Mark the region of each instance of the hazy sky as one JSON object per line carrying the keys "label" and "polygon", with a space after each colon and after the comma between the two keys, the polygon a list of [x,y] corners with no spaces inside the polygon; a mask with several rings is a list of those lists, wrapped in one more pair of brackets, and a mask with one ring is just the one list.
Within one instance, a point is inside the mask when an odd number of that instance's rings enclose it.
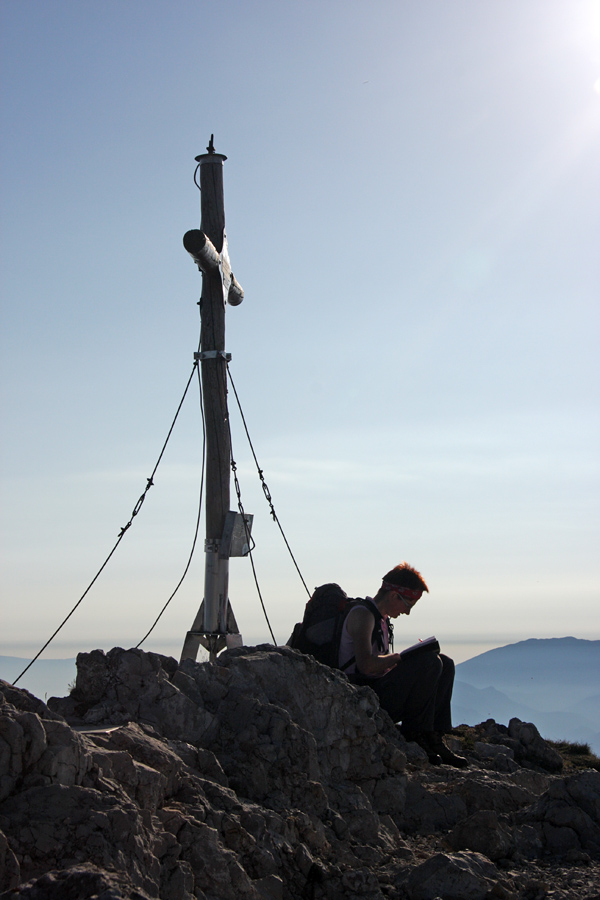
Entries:
{"label": "hazy sky", "polygon": [[[2,0],[3,237],[2,364],[2,655],[33,655],[75,603],[109,552],[151,473],[192,367],[198,336],[199,274],[182,247],[183,232],[199,225],[199,194],[193,182],[194,161],[214,132],[216,149],[229,157],[224,168],[227,228],[233,270],[246,291],[243,305],[227,311],[227,350],[253,442],[284,528],[308,585],[338,580],[352,596],[375,592],[385,571],[405,558],[422,570],[431,592],[396,630],[402,645],[433,633],[461,659],[498,644],[531,637],[600,638],[598,556],[598,298],[600,294],[600,6],[597,0],[169,0]],[[101,578],[45,655],[69,657],[79,650],[134,645],[147,630],[181,575],[191,546],[197,510],[201,444],[197,390],[191,392],[143,509]],[[307,597],[268,512],[239,420],[232,407],[234,447],[246,510],[255,514],[256,567],[273,628],[282,644],[301,615]],[[202,597],[203,542],[187,580],[145,647],[177,655]],[[246,560],[231,561],[230,597],[247,644],[270,639]]]}

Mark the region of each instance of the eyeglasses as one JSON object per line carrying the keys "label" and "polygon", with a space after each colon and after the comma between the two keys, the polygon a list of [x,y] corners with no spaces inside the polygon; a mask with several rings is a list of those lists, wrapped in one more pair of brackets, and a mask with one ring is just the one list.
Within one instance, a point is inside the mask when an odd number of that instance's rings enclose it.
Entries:
{"label": "eyeglasses", "polygon": [[414,606],[418,601],[418,599],[413,599],[411,600],[406,598],[399,594],[397,596],[399,597],[407,608],[412,609]]}

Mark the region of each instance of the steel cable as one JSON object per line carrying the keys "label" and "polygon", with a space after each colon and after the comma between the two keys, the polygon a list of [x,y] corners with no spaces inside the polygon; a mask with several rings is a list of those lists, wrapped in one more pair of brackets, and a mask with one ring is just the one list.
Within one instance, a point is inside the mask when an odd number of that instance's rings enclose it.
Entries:
{"label": "steel cable", "polygon": [[274,521],[277,525],[299,576],[310,599],[311,594],[306,584],[282,527],[273,505],[271,494],[264,478],[263,471],[260,467],[250,436],[245,418],[228,363],[227,366],[227,372],[235,397],[248,441],[257,469],[258,474],[264,494],[270,508],[270,513]]}
{"label": "steel cable", "polygon": [[136,504],[129,520],[126,525],[122,527],[116,542],[100,568],[82,595],[51,636],[25,668],[14,681],[14,686],[18,682],[45,650],[71,617],[85,598],[103,571],[114,554],[127,531],[131,526],[134,519],[138,514],[150,489],[154,483],[153,479],[164,454],[194,374],[199,364],[195,359],[192,370],[168,433],[154,468],[143,492]]}
{"label": "steel cable", "polygon": [[199,530],[201,515],[204,484],[205,468],[206,430],[200,369],[197,366],[199,387],[201,416],[203,433],[202,460],[200,488],[198,511],[194,536],[191,549],[188,560],[182,575],[178,583],[159,613],[149,630],[136,646],[136,650],[147,639],[152,632],[181,586],[189,570],[195,551]]}
{"label": "steel cable", "polygon": [[[274,645],[277,646],[277,642],[270,623],[259,584],[253,557],[252,552],[254,542],[251,537],[248,526],[241,498],[241,491],[237,474],[237,466],[231,449],[231,467],[238,503],[238,508],[241,515],[244,526],[248,548],[248,555],[250,559],[255,584],[259,598],[263,611]],[[230,446],[231,447],[231,430],[229,426]]]}

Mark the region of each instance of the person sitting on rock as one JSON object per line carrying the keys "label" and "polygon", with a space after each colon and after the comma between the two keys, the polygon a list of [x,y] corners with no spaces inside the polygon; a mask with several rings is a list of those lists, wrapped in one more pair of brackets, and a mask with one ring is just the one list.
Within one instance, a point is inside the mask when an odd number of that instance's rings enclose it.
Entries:
{"label": "person sitting on rock", "polygon": [[353,683],[367,685],[378,695],[381,707],[386,710],[394,722],[401,722],[401,731],[408,741],[416,741],[426,752],[431,763],[437,765],[444,763],[457,767],[469,765],[466,759],[453,753],[443,741],[443,735],[451,731],[451,701],[455,671],[454,662],[447,656],[432,650],[409,654],[405,657],[389,651],[391,624],[388,619],[408,614],[428,588],[420,573],[404,561],[387,573],[376,595],[353,607],[344,621],[339,650],[339,665]]}

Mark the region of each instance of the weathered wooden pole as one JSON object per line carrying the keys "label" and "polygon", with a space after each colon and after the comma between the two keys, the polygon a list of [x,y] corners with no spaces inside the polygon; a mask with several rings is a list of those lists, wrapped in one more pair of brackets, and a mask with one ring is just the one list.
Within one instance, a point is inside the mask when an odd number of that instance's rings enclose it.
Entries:
{"label": "weathered wooden pole", "polygon": [[227,157],[214,151],[212,134],[206,154],[196,157],[200,171],[201,205],[201,230],[186,232],[184,244],[202,271],[201,318],[201,350],[199,354],[204,402],[206,429],[206,526],[204,599],[184,643],[181,660],[188,658],[196,659],[199,645],[206,647],[212,660],[227,643],[226,634],[237,633],[238,629],[229,606],[228,589],[230,546],[224,546],[225,523],[236,513],[230,513],[230,464],[231,452],[227,400],[227,361],[229,357],[225,352],[225,304],[238,305],[243,298],[243,291],[232,275],[229,263],[225,230],[223,179],[223,163]]}

